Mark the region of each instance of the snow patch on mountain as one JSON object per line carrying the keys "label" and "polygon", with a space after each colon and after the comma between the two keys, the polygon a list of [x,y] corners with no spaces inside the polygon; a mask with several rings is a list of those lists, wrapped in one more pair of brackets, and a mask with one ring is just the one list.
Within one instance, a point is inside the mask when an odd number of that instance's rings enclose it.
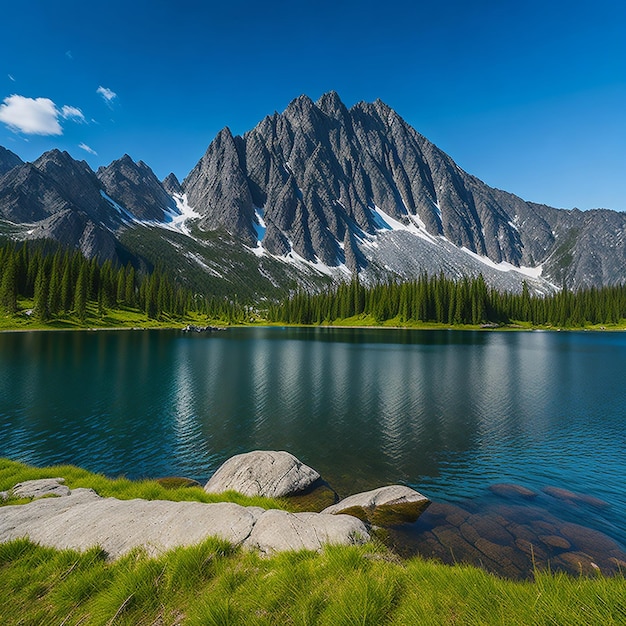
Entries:
{"label": "snow patch on mountain", "polygon": [[312,268],[319,272],[328,276],[336,278],[342,276],[350,277],[352,273],[345,263],[341,263],[336,266],[329,266],[324,263],[316,256],[314,261],[307,260],[296,252],[291,245],[291,251],[284,256],[276,257],[277,258],[301,267],[307,267]]}
{"label": "snow patch on mountain", "polygon": [[434,242],[435,238],[427,231],[423,222],[418,216],[407,213],[407,217],[411,223],[406,224],[392,217],[386,213],[378,206],[374,206],[372,212],[378,231],[391,230],[404,230],[429,241]]}
{"label": "snow patch on mountain", "polygon": [[136,218],[124,207],[119,204],[114,200],[104,191],[100,190],[101,195],[120,215],[123,221],[128,222],[137,222]]}
{"label": "snow patch on mountain", "polygon": [[485,256],[482,256],[464,247],[459,249],[473,258],[494,269],[505,272],[515,271],[531,278],[537,279],[541,278],[543,267],[542,265],[534,267],[516,266],[505,261],[497,263]]}
{"label": "snow patch on mountain", "polygon": [[171,194],[176,204],[176,210],[165,211],[165,221],[157,224],[161,227],[176,231],[191,237],[191,231],[187,225],[187,221],[197,219],[201,217],[188,203],[187,194]]}

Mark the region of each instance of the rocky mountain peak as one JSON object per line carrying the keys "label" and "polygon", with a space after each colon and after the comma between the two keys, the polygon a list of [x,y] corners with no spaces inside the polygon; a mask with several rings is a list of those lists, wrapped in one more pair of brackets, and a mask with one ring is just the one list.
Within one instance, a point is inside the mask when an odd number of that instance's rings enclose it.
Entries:
{"label": "rocky mountain peak", "polygon": [[[370,237],[392,241],[421,241],[421,247],[444,241],[456,250],[464,250],[495,263],[534,267],[548,258],[556,239],[552,209],[541,210],[515,196],[490,188],[458,167],[453,160],[416,131],[387,104],[378,99],[372,103],[360,102],[348,110],[334,91],[323,94],[315,104],[306,94],[291,101],[283,113],[267,117],[242,137],[233,137],[228,128],[221,131],[183,184],[191,205],[202,215],[201,228],[226,230],[252,247],[259,246],[272,255],[283,256],[293,253],[313,263],[321,262],[331,268],[347,267],[351,271],[361,271],[373,264],[397,267],[390,259],[366,248]],[[257,210],[262,212],[265,226],[262,240],[257,239]],[[563,224],[578,220],[558,213]],[[433,265],[424,254],[424,270]],[[383,233],[405,229],[406,234]],[[407,266],[415,267],[414,260],[406,259]]]}
{"label": "rocky mountain peak", "polygon": [[1,146],[0,147],[0,177],[19,165],[23,164],[23,161],[16,154],[9,150]]}
{"label": "rocky mountain peak", "polygon": [[174,173],[170,173],[166,177],[161,183],[166,192],[171,195],[178,194],[182,194],[182,188],[180,183],[178,179]]}
{"label": "rocky mountain peak", "polygon": [[[488,284],[501,289],[521,289],[522,280],[529,280],[540,291],[565,284],[572,288],[621,282],[626,274],[626,213],[605,210],[567,211],[527,202],[511,194],[489,187],[457,166],[452,159],[414,129],[383,101],[360,102],[347,109],[335,91],[323,94],[315,103],[305,94],[292,101],[283,112],[269,115],[242,136],[234,136],[228,127],[220,131],[182,184],[172,173],[160,183],[148,165],[125,155],[94,173],[84,161],[76,161],[66,152],[51,150],[32,163],[25,163],[5,149],[0,149],[0,219],[28,225],[23,231],[33,237],[49,236],[80,249],[90,256],[115,254],[120,232],[139,227],[133,219],[171,225],[175,204],[171,194],[187,193],[188,208],[199,214],[198,228],[230,234],[206,238],[210,247],[218,241],[227,246],[217,256],[224,259],[219,275],[225,277],[234,267],[230,253],[254,259],[259,267],[259,280],[284,285],[296,275],[300,284],[311,285],[311,275],[337,281],[358,272],[364,281],[413,278],[425,272],[455,277],[482,274]],[[267,267],[281,267],[268,278]]]}
{"label": "rocky mountain peak", "polygon": [[170,194],[166,191],[149,166],[142,161],[136,162],[126,153],[124,156],[105,167],[98,168],[97,176],[105,191],[109,196],[138,219],[144,220],[165,221],[165,212],[174,208],[175,204]]}
{"label": "rocky mountain peak", "polygon": [[341,118],[348,114],[348,111],[336,91],[331,91],[322,95],[317,102],[316,105],[320,110],[330,117],[337,118]]}

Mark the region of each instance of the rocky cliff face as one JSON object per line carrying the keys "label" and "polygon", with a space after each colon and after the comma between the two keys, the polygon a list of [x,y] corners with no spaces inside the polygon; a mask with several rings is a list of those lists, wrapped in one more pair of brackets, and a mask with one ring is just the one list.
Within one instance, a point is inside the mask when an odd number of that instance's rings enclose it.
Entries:
{"label": "rocky cliff face", "polygon": [[31,238],[48,238],[67,246],[79,248],[87,258],[119,260],[116,233],[134,218],[163,220],[165,209],[174,209],[175,204],[172,198],[163,188],[150,169],[143,163],[136,164],[127,156],[99,171],[100,180],[86,162],[73,159],[67,152],[53,150],[45,153],[33,163],[20,163],[8,171],[0,180],[0,218],[19,224],[23,223],[31,226],[25,235]]}
{"label": "rocky cliff face", "polygon": [[[408,125],[383,102],[359,103],[348,111],[335,92],[324,95],[315,105],[306,95],[294,100],[283,113],[268,117],[242,138],[233,138],[228,131],[222,131],[183,184],[191,203],[204,216],[202,225],[207,228],[224,227],[246,240],[253,239],[255,216],[254,208],[262,209],[266,230],[262,245],[272,254],[285,254],[292,250],[312,262],[316,257],[330,266],[343,262],[348,251],[358,260],[355,240],[376,232],[378,225],[376,207],[403,224],[415,226],[434,236],[443,236],[457,246],[467,248],[496,262],[505,261],[518,265],[529,257],[519,232],[506,209],[484,185],[464,172],[447,156]],[[232,184],[215,184],[220,175]]]}
{"label": "rocky cliff face", "polygon": [[166,192],[171,195],[182,195],[182,188],[178,179],[174,173],[170,173],[161,183],[161,184]]}

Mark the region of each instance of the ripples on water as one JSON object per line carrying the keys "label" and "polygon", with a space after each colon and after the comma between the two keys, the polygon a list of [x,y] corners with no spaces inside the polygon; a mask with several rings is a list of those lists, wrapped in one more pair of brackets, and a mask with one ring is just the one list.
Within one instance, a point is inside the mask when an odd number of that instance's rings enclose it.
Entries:
{"label": "ripples on water", "polygon": [[0,455],[36,464],[72,463],[110,475],[144,476],[185,475],[203,482],[228,456],[253,449],[287,449],[315,468],[343,495],[391,483],[408,483],[437,501],[454,502],[485,496],[488,485],[498,482],[518,483],[534,489],[555,485],[599,496],[612,506],[590,522],[624,544],[626,431],[624,378],[626,361],[626,335],[619,333],[501,333],[335,329],[272,329],[235,329],[212,335],[192,336],[169,331],[17,333],[0,334],[0,427],[3,433]]}

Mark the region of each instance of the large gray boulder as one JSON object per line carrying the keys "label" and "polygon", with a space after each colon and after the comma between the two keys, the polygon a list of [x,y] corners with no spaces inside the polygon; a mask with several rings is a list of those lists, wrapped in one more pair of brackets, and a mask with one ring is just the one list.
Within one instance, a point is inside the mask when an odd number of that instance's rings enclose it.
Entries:
{"label": "large gray boulder", "polygon": [[284,451],[254,451],[248,453],[237,455],[229,459],[218,469],[205,486],[204,490],[209,493],[221,493],[231,490],[250,496],[283,497],[306,490],[321,477],[318,472],[304,464],[294,456]]}
{"label": "large gray boulder", "polygon": [[291,513],[276,509],[264,512],[256,523],[250,535],[244,543],[245,546],[257,549],[264,554],[269,555],[275,552],[291,550],[295,551],[304,549],[318,551],[326,544],[334,544],[347,545],[362,544],[369,541],[370,537],[363,522],[351,516],[345,515],[329,515],[318,513]]}
{"label": "large gray boulder", "polygon": [[408,487],[400,485],[392,485],[365,492],[352,495],[323,510],[323,514],[344,514],[353,516],[375,525],[382,526],[389,526],[416,521],[421,514],[430,504],[430,500],[418,492]]}

